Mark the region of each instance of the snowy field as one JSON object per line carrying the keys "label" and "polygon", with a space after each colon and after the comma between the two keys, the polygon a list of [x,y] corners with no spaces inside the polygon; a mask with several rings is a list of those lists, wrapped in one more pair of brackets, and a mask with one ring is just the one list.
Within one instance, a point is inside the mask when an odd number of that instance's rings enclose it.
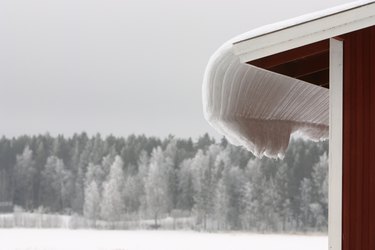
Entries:
{"label": "snowy field", "polygon": [[0,229],[0,250],[7,250],[92,250],[188,250],[211,250],[258,250],[324,250],[328,249],[328,240],[326,236],[261,235],[242,233],[210,233],[165,231],[106,231],[84,230],[44,229],[40,230],[32,229]]}

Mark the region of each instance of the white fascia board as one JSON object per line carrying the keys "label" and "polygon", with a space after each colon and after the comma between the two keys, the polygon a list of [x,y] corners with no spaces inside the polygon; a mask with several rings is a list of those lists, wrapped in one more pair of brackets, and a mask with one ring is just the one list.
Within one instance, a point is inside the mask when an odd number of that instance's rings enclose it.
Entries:
{"label": "white fascia board", "polygon": [[282,29],[251,38],[241,40],[243,41],[234,42],[233,47],[234,54],[238,55],[241,62],[247,62],[295,48],[348,33],[375,25],[375,1],[362,6],[332,14],[322,17],[290,26]]}
{"label": "white fascia board", "polygon": [[329,128],[329,199],[328,224],[329,246],[329,250],[342,250],[342,189],[343,167],[343,87],[343,42],[335,39],[330,39],[330,89]]}

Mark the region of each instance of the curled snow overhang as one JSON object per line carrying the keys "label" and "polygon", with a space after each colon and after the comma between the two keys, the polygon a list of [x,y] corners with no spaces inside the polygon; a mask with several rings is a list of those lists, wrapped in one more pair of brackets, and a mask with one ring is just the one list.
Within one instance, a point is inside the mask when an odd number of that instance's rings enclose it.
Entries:
{"label": "curled snow overhang", "polygon": [[299,131],[310,138],[317,140],[328,137],[329,105],[329,90],[306,82],[258,68],[248,64],[241,63],[238,57],[233,54],[231,44],[226,44],[218,50],[211,59],[205,75],[203,89],[204,116],[207,120],[217,131],[226,136],[230,143],[243,146],[258,156],[282,157],[286,150],[292,133]]}
{"label": "curled snow overhang", "polygon": [[[320,84],[303,80],[305,72],[310,66],[304,68],[298,72],[294,69],[292,75],[284,74],[284,71],[271,70],[256,66],[255,60],[268,57],[286,51],[298,48],[308,51],[303,46],[315,43],[356,30],[375,25],[375,0],[356,2],[254,30],[231,40],[218,49],[210,59],[205,73],[203,85],[203,103],[204,115],[209,124],[226,137],[233,145],[242,145],[259,157],[264,155],[275,158],[283,156],[288,146],[291,134],[298,132],[313,140],[319,140],[328,138],[329,123],[329,89]],[[312,60],[319,61],[315,64],[321,68],[310,69],[310,73],[314,70],[314,76],[319,76],[320,82],[324,75],[328,76],[325,58],[329,61],[327,51],[321,50],[311,56],[312,61],[306,61],[305,54],[303,60],[313,67]],[[281,66],[295,67],[297,65],[289,63]]]}

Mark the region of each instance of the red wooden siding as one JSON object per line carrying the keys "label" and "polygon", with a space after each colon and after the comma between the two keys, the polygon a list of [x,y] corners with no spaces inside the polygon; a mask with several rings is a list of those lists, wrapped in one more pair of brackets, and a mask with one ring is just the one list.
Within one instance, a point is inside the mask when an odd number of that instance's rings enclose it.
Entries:
{"label": "red wooden siding", "polygon": [[344,90],[343,153],[343,250],[375,250],[375,27],[371,27],[342,36],[344,43]]}

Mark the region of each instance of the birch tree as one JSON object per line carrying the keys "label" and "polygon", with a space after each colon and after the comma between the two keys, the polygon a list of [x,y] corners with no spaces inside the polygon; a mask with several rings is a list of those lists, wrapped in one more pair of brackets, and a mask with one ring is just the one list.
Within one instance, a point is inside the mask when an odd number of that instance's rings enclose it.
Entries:
{"label": "birch tree", "polygon": [[96,224],[96,220],[99,218],[100,212],[100,195],[99,191],[98,186],[95,180],[92,180],[85,188],[85,193],[84,204],[83,213],[86,218],[92,221],[92,224],[95,228]]}
{"label": "birch tree", "polygon": [[20,205],[27,209],[33,209],[33,182],[34,174],[36,173],[35,168],[35,162],[33,159],[33,153],[27,145],[21,155],[17,155],[16,159],[15,172],[15,193],[14,195],[16,204]]}
{"label": "birch tree", "polygon": [[116,156],[114,161],[111,166],[109,175],[103,186],[102,200],[101,205],[101,217],[106,220],[111,221],[115,221],[121,219],[124,212],[125,204],[124,205],[123,189],[125,180],[123,170],[123,162],[120,156]]}
{"label": "birch tree", "polygon": [[168,197],[168,172],[172,165],[170,158],[165,158],[162,150],[159,146],[158,148],[154,149],[151,156],[148,174],[146,184],[146,196],[147,204],[149,211],[152,215],[154,219],[154,226],[158,228],[158,218],[167,211],[169,203],[170,205],[170,197]]}

